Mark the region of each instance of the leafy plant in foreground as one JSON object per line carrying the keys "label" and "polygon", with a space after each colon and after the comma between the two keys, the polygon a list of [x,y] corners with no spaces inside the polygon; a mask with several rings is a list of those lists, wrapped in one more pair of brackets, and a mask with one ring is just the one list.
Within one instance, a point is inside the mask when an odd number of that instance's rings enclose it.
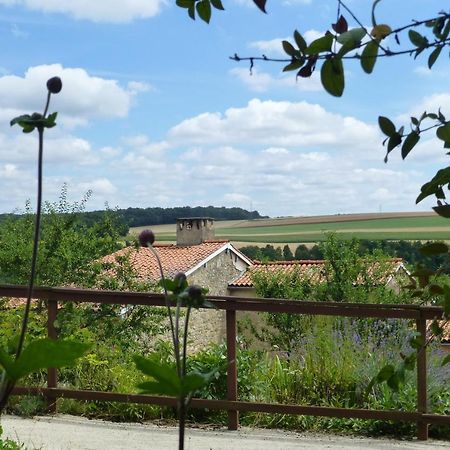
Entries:
{"label": "leafy plant in foreground", "polygon": [[0,348],[0,414],[5,407],[15,385],[19,379],[35,371],[49,367],[61,367],[73,364],[87,349],[87,345],[70,341],[57,341],[49,339],[40,339],[32,341],[24,348],[35,281],[40,232],[42,201],[43,143],[44,145],[44,129],[55,127],[57,112],[47,115],[51,96],[60,92],[62,88],[62,80],[58,77],[53,77],[47,81],[47,99],[43,114],[37,113],[22,115],[15,118],[11,121],[11,126],[16,124],[22,127],[23,133],[31,133],[36,129],[38,133],[38,171],[37,194],[37,204],[30,274],[28,284],[27,298],[20,333],[13,341],[7,350]]}
{"label": "leafy plant in foreground", "polygon": [[[156,259],[161,277],[160,285],[164,292],[165,302],[170,325],[170,329],[173,347],[174,364],[164,362],[152,357],[146,358],[136,355],[134,359],[137,368],[152,379],[138,385],[142,392],[148,394],[158,394],[176,397],[178,401],[179,431],[179,450],[184,449],[185,425],[188,407],[194,393],[206,385],[220,368],[213,368],[209,373],[204,373],[194,370],[187,372],[187,352],[189,320],[192,308],[209,307],[214,306],[204,298],[207,290],[196,285],[189,286],[185,273],[178,272],[173,279],[166,279],[159,256],[153,245],[155,238],[154,233],[150,230],[143,230],[139,236],[139,242],[142,247],[148,247]],[[181,307],[187,307],[184,323],[181,319]]]}

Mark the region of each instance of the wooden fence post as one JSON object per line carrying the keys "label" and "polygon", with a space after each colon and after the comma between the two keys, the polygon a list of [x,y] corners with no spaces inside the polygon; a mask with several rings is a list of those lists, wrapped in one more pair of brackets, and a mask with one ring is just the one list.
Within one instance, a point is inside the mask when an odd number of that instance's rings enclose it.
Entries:
{"label": "wooden fence post", "polygon": [[[237,332],[236,315],[236,311],[232,310],[226,310],[226,323],[227,345],[227,360],[228,364],[227,373],[227,400],[232,401],[237,401],[237,378],[236,345]],[[237,430],[239,425],[239,412],[236,410],[228,410],[228,430]]]}
{"label": "wooden fence post", "polygon": [[[53,339],[57,339],[57,331],[54,325],[54,323],[57,317],[58,304],[56,300],[47,300],[47,330],[48,338]],[[47,368],[47,388],[57,388],[57,368]],[[47,411],[51,413],[57,413],[56,397],[51,395],[46,395],[47,407]]]}
{"label": "wooden fence post", "polygon": [[[417,409],[420,414],[427,414],[427,369],[426,346],[427,335],[426,320],[422,316],[416,320],[417,333],[420,333],[423,343],[417,354]],[[420,419],[417,423],[417,438],[420,440],[428,440],[428,423]]]}

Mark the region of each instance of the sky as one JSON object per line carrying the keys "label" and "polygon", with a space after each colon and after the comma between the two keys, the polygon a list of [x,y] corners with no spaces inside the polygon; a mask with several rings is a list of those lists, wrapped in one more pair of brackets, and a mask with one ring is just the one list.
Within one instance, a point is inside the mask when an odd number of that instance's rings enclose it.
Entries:
{"label": "sky", "polygon": [[[64,90],[52,99],[50,111],[58,111],[58,126],[46,132],[44,155],[44,200],[55,203],[66,182],[70,201],[80,201],[88,190],[93,190],[86,209],[90,210],[108,207],[237,206],[274,217],[373,212],[429,210],[434,202],[430,200],[414,205],[421,186],[447,163],[444,149],[431,133],[423,139],[404,162],[395,151],[386,165],[384,161],[383,136],[376,125],[379,114],[407,124],[411,114],[450,108],[449,63],[444,52],[431,71],[427,67],[427,55],[421,55],[415,60],[408,56],[378,60],[373,75],[365,75],[357,61],[346,64],[346,88],[342,98],[333,98],[322,89],[317,72],[309,79],[295,79],[295,73],[282,73],[282,64],[257,62],[250,75],[248,63],[229,60],[230,55],[283,57],[280,40],[289,39],[297,28],[310,42],[322,34],[336,18],[336,0],[267,0],[267,14],[262,14],[250,0],[222,0],[227,11],[214,11],[210,24],[192,20],[170,0],[0,0],[1,61],[0,67],[0,213],[23,209],[27,200],[35,201],[37,153],[37,134],[23,134],[18,127],[10,127],[9,120],[20,114],[42,111],[46,95],[45,81],[52,76],[61,76]],[[377,7],[378,22],[397,27],[413,20],[433,17],[448,4],[442,0],[410,0],[406,2],[383,0]],[[345,1],[365,25],[370,26],[371,0],[349,0]],[[358,25],[346,14],[351,27]]]}

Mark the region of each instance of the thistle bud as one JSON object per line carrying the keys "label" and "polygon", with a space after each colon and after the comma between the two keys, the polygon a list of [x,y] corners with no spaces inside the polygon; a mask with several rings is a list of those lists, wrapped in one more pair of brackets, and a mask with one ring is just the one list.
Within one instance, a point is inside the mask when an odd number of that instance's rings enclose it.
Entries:
{"label": "thistle bud", "polygon": [[153,244],[155,240],[155,236],[153,232],[153,231],[146,229],[140,233],[138,238],[139,242],[142,247],[148,247],[148,246]]}
{"label": "thistle bud", "polygon": [[52,94],[56,94],[60,92],[62,89],[62,82],[60,78],[58,77],[51,77],[47,82],[47,87],[48,91],[52,93]]}

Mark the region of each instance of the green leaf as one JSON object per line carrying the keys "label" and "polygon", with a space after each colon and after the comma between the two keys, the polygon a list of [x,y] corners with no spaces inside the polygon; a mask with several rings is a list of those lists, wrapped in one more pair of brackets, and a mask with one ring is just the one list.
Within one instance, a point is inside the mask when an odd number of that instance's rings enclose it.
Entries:
{"label": "green leaf", "polygon": [[296,70],[303,66],[304,62],[304,61],[298,59],[294,59],[294,60],[283,68],[283,72],[291,71]]}
{"label": "green leaf", "polygon": [[17,379],[14,364],[14,362],[10,355],[0,348],[0,364],[4,369],[6,373],[6,376],[10,379]]}
{"label": "green leaf", "polygon": [[382,116],[378,116],[378,123],[381,130],[386,136],[391,137],[396,133],[396,129],[394,124],[391,120],[386,117]]}
{"label": "green leaf", "polygon": [[342,96],[344,90],[345,84],[344,71],[342,61],[340,58],[331,58],[324,61],[321,70],[321,81],[323,86],[328,93],[334,96],[338,97]]}
{"label": "green leaf", "polygon": [[442,335],[444,331],[444,329],[442,328],[437,320],[434,320],[431,325],[430,328],[433,334],[437,337]]}
{"label": "green leaf", "polygon": [[201,0],[203,1],[199,1],[196,5],[196,9],[199,16],[204,22],[209,23],[211,18],[211,5],[209,1],[210,0]]}
{"label": "green leaf", "polygon": [[414,45],[419,48],[421,47],[425,47],[428,43],[428,39],[419,33],[414,30],[409,30],[408,34],[409,38],[413,45]]}
{"label": "green leaf", "polygon": [[301,52],[304,52],[307,47],[307,44],[305,40],[300,33],[296,30],[294,32],[294,37],[296,44]]}
{"label": "green leaf", "polygon": [[188,9],[188,8],[192,7],[192,6],[195,2],[195,0],[176,0],[176,5],[182,8]]}
{"label": "green leaf", "polygon": [[441,364],[441,366],[443,366],[449,363],[450,363],[450,354],[448,354],[443,360]]}
{"label": "green leaf", "polygon": [[387,148],[388,153],[401,144],[402,140],[402,138],[400,134],[399,133],[395,133],[389,138]]}
{"label": "green leaf", "polygon": [[375,64],[377,59],[379,46],[376,41],[370,41],[365,47],[362,53],[361,58],[361,65],[364,71],[369,74],[372,73]]}
{"label": "green leaf", "polygon": [[398,392],[401,384],[403,380],[402,381],[401,375],[397,372],[395,372],[392,376],[387,379],[387,384],[393,391]]}
{"label": "green leaf", "polygon": [[149,376],[161,384],[162,388],[166,389],[167,391],[179,393],[181,388],[180,381],[176,369],[173,365],[158,363],[150,359],[135,355],[133,358],[137,368],[139,370],[146,375]]}
{"label": "green leaf", "polygon": [[362,28],[354,28],[350,30],[343,33],[338,36],[336,40],[341,44],[346,47],[350,48],[358,46],[363,38],[366,34],[366,31]]}
{"label": "green leaf", "polygon": [[223,4],[222,4],[221,0],[210,0],[213,7],[219,10],[224,10]]}
{"label": "green leaf", "polygon": [[412,338],[409,341],[410,346],[414,349],[419,350],[421,349],[424,343],[424,340],[422,336],[416,336]]}
{"label": "green leaf", "polygon": [[441,46],[438,47],[437,46],[429,56],[428,61],[428,66],[430,70],[434,64],[439,56],[443,47]]}
{"label": "green leaf", "polygon": [[318,54],[322,52],[329,52],[331,49],[332,44],[333,40],[333,34],[329,33],[315,40],[305,49],[305,53],[310,54]]}
{"label": "green leaf", "polygon": [[449,249],[447,245],[447,244],[440,242],[431,242],[433,243],[428,243],[424,245],[420,248],[420,252],[422,255],[429,256],[433,256],[435,255],[448,253]]}
{"label": "green leaf", "polygon": [[[441,206],[437,206],[433,207],[433,209],[436,213],[442,217],[446,218],[450,218],[450,205],[439,205]],[[418,197],[418,199],[420,198],[422,194]],[[423,199],[421,198],[419,201],[420,201]],[[418,203],[417,199],[416,202],[417,203]],[[426,196],[422,197],[425,198]]]}
{"label": "green leaf", "polygon": [[390,364],[388,364],[383,367],[376,376],[376,381],[379,383],[386,381],[394,374],[395,370],[394,366]]}
{"label": "green leaf", "polygon": [[420,139],[420,135],[415,131],[410,132],[403,143],[401,151],[402,158],[405,159],[406,157],[409,153],[419,141]]}
{"label": "green leaf", "polygon": [[173,386],[169,384],[159,381],[147,381],[138,384],[137,386],[141,391],[141,392],[145,394],[155,395],[164,395],[178,397],[180,396],[180,389]]}
{"label": "green leaf", "polygon": [[450,142],[450,122],[447,122],[446,124],[437,128],[436,135],[439,139],[444,141],[446,142]]}
{"label": "green leaf", "polygon": [[283,50],[290,56],[295,56],[297,52],[297,51],[289,41],[283,40],[282,43]]}
{"label": "green leaf", "polygon": [[15,380],[36,371],[50,367],[57,368],[71,366],[75,363],[77,359],[84,355],[91,345],[67,340],[39,339],[31,342],[23,351],[18,359],[14,363]]}

